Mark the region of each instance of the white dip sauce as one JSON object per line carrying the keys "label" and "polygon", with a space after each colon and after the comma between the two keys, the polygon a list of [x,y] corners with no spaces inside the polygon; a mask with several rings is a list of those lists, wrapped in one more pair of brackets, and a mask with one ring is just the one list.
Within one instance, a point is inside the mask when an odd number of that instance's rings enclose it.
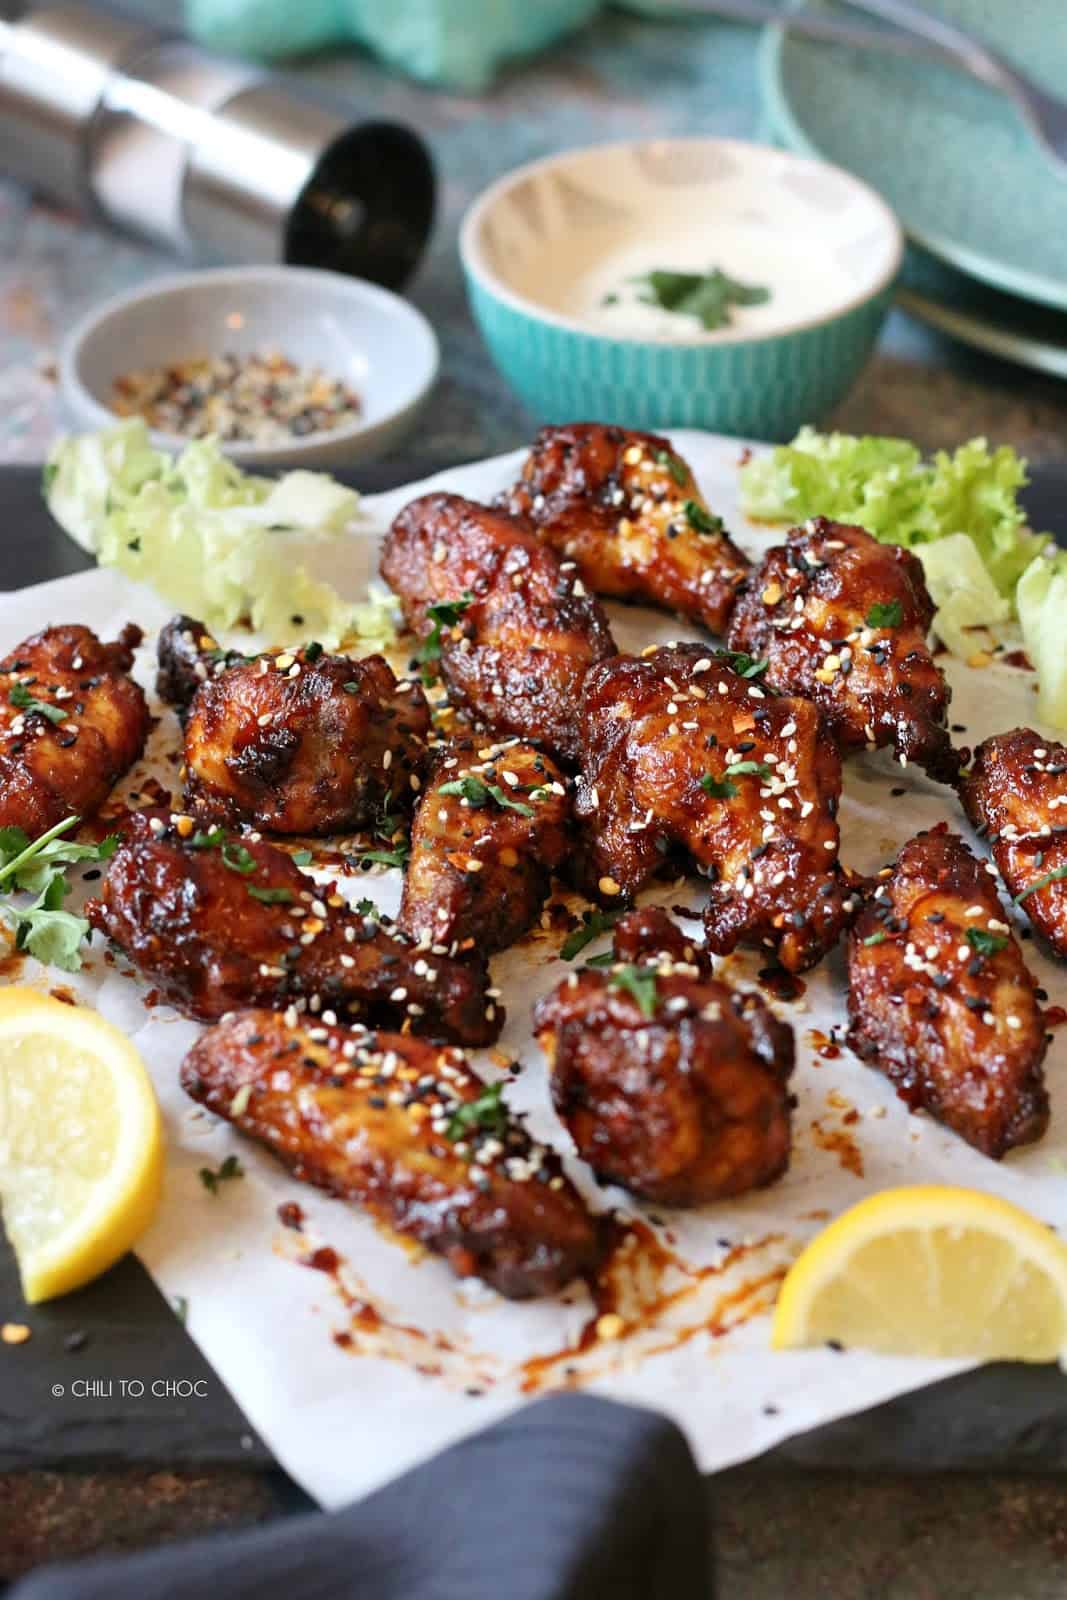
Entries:
{"label": "white dip sauce", "polygon": [[[736,220],[680,228],[675,217],[660,227],[652,215],[639,228],[615,226],[585,229],[567,238],[565,250],[557,245],[528,259],[513,277],[515,289],[545,308],[609,334],[667,340],[696,337],[710,341],[733,335],[776,331],[786,324],[838,310],[855,281],[814,233],[786,241],[780,230]],[[749,306],[729,305],[728,320],[720,329],[706,331],[696,318],[643,303],[640,297],[648,288],[632,281],[655,270],[707,273],[716,268],[747,286],[758,286],[771,291],[766,303]]]}

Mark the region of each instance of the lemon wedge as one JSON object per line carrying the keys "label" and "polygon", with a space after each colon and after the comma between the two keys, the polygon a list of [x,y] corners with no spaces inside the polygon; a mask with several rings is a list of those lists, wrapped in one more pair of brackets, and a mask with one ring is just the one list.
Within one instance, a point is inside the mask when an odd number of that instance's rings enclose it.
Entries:
{"label": "lemon wedge", "polygon": [[981,1191],[925,1185],[887,1190],[855,1205],[822,1231],[799,1256],[783,1283],[774,1318],[772,1342],[776,1349],[792,1349],[832,1342],[894,1355],[1048,1362],[1067,1356],[1067,1248],[1048,1227],[1009,1202]]}
{"label": "lemon wedge", "polygon": [[33,1303],[68,1292],[95,1278],[127,1251],[150,1222],[158,1204],[163,1170],[163,1141],[160,1115],[149,1076],[137,1051],[121,1033],[92,1010],[66,1004],[28,988],[0,989],[0,1199],[5,1227],[17,1257],[25,1299]]}

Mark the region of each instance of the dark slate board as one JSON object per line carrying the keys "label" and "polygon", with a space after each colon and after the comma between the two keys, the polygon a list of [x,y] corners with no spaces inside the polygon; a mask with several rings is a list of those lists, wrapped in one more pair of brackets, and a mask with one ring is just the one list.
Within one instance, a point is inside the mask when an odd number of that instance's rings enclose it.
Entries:
{"label": "dark slate board", "polygon": [[[241,1464],[265,1470],[273,1460],[137,1260],[128,1258],[83,1292],[29,1311],[23,1309],[13,1257],[0,1235],[0,1320],[26,1321],[34,1331],[30,1341],[0,1361],[0,1469],[145,1463],[180,1465]],[[1003,1365],[978,1370],[788,1440],[763,1459],[771,1466],[851,1469],[856,1471],[1067,1470],[1067,1378],[1056,1369]],[[0,589],[9,590],[84,569],[91,563],[57,529],[41,505],[37,468],[0,467]],[[1066,466],[1036,470],[1027,501],[1034,526],[1054,529],[1067,545],[1067,470]],[[435,471],[433,464],[395,459],[352,475],[366,492],[388,489]],[[199,1394],[152,1393],[152,1383],[198,1385]],[[72,1334],[86,1336],[81,1349],[66,1348]],[[842,1361],[842,1384],[848,1381],[847,1355]]]}

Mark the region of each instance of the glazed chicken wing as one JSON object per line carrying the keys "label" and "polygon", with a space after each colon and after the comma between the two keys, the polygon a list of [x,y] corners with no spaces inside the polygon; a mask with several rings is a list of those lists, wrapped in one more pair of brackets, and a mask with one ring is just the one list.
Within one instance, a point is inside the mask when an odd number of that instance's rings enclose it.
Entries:
{"label": "glazed chicken wing", "polygon": [[680,946],[680,933],[663,911],[630,912],[616,927],[614,968],[574,974],[537,1004],[534,1026],[550,1064],[552,1098],[578,1149],[602,1181],[620,1183],[643,1198],[665,1205],[690,1206],[741,1194],[774,1181],[788,1166],[791,1142],[788,1082],[794,1059],[793,1033],[756,994],[740,994],[710,976],[700,952]]}
{"label": "glazed chicken wing", "polygon": [[444,1257],[458,1276],[478,1276],[511,1299],[555,1293],[596,1264],[600,1251],[598,1228],[551,1152],[532,1141],[499,1098],[472,1073],[459,1051],[438,1049],[413,1037],[332,1026],[291,1025],[275,1012],[253,1010],[223,1021],[201,1036],[182,1063],[181,1084],[192,1097],[266,1145],[300,1179],[361,1204],[378,1221]]}
{"label": "glazed chicken wing", "polygon": [[767,661],[764,682],[779,691],[811,698],[822,712],[841,751],[893,746],[902,765],[915,760],[940,782],[954,783],[960,766],[945,725],[950,691],[928,648],[927,636],[934,612],[919,559],[902,547],[879,543],[863,529],[819,518],[791,531],[785,544],[771,549],[748,581],[735,609],[729,633],[729,647]]}
{"label": "glazed chicken wing", "polygon": [[0,661],[0,826],[18,826],[32,839],[72,814],[85,817],[96,813],[117,781],[141,754],[151,724],[144,694],[128,675],[142,633],[135,625],[126,627],[117,641],[103,644],[87,626],[50,626],[26,640]]}
{"label": "glazed chicken wing", "polygon": [[455,740],[441,752],[415,812],[399,924],[410,935],[452,948],[474,947],[486,953],[505,948],[526,932],[536,919],[549,890],[551,875],[563,862],[571,848],[569,790],[557,766],[532,746],[516,740],[485,747],[469,740]]}
{"label": "glazed chicken wing", "polygon": [[197,830],[190,817],[137,812],[110,863],[100,899],[87,902],[86,913],[93,927],[113,941],[165,998],[187,1014],[205,1021],[248,1006],[305,1009],[313,1014],[363,1018],[460,1043],[487,1044],[498,1036],[504,1014],[488,991],[484,962],[476,956],[461,962],[385,930],[377,918],[352,911],[329,889],[316,884],[282,851],[254,835],[230,839],[219,829]]}
{"label": "glazed chicken wing", "polygon": [[[454,495],[432,494],[410,503],[395,520],[383,547],[381,574],[400,598],[406,622],[424,642],[423,655],[439,644],[437,663],[451,700],[477,724],[499,738],[514,735],[539,744],[563,761],[574,762],[579,750],[577,707],[582,681],[590,665],[614,653],[615,648],[604,612],[571,570],[564,571],[557,556],[525,524],[503,513]],[[430,610],[443,607],[447,622]]]}
{"label": "glazed chicken wing", "polygon": [[[230,824],[246,822],[276,833],[336,833],[357,828],[410,802],[424,758],[431,720],[422,690],[414,680],[398,682],[384,658],[376,654],[359,660],[327,653],[311,643],[301,649],[268,652],[208,671],[188,703],[184,733],[187,803],[197,819]],[[184,670],[190,646],[183,630],[167,637],[160,673],[179,694],[187,681]]]}
{"label": "glazed chicken wing", "polygon": [[943,827],[917,836],[903,848],[889,877],[875,889],[856,922],[848,942],[850,1045],[861,1057],[886,1074],[911,1109],[921,1107],[984,1154],[997,1160],[1014,1147],[1040,1139],[1048,1124],[1049,1106],[1042,1073],[1047,1037],[1034,983],[1001,910],[993,879],[959,839]]}
{"label": "glazed chicken wing", "polygon": [[665,609],[723,634],[749,562],[724,532],[722,522],[708,508],[685,461],[673,451],[667,438],[606,425],[587,423],[541,429],[520,477],[504,501],[511,513],[527,517],[562,558],[575,563],[585,584],[594,592]]}
{"label": "glazed chicken wing", "polygon": [[755,680],[733,672],[726,657],[709,654],[698,645],[679,645],[655,650],[638,659],[622,656],[593,668],[588,677],[582,703],[583,764],[576,797],[576,815],[584,822],[590,876],[602,897],[632,896],[656,873],[666,852],[677,846],[712,882],[705,924],[709,948],[723,955],[741,944],[770,947],[792,972],[814,965],[836,940],[850,909],[848,886],[838,862],[839,833],[835,819],[841,783],[840,761],[811,701],[768,695]]}
{"label": "glazed chicken wing", "polygon": [[975,751],[972,765],[960,784],[960,797],[972,825],[988,840],[993,858],[1008,889],[1040,933],[1060,956],[1067,957],[1067,745],[1044,739],[1032,730],[1019,728],[985,740]]}

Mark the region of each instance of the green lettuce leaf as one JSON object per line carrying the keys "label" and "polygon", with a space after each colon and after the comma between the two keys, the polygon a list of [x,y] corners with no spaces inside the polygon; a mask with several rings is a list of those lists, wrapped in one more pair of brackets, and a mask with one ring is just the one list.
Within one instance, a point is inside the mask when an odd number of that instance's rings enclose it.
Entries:
{"label": "green lettuce leaf", "polygon": [[1039,689],[1037,707],[1038,717],[1061,730],[1067,728],[1067,551],[1055,555],[1034,560],[1020,579],[1016,595],[1024,648],[1037,672]]}
{"label": "green lettuce leaf", "polygon": [[320,539],[339,538],[357,510],[359,495],[324,474],[296,470],[276,480],[244,472],[225,457],[214,439],[192,442],[175,460],[153,448],[142,419],[129,419],[99,433],[59,440],[45,469],[44,490],[49,508],[64,528],[102,563],[115,566],[134,579],[149,582],[175,606],[201,618],[212,631],[224,631],[245,618],[277,643],[292,637],[295,629],[332,649],[347,638],[377,649],[396,642],[395,613],[379,599],[358,607],[295,561],[279,536],[289,533]]}
{"label": "green lettuce leaf", "polygon": [[937,610],[933,625],[934,631],[950,651],[963,658],[996,640],[974,633],[976,629],[995,630],[1011,618],[1011,604],[998,589],[974,542],[969,535],[957,532],[933,543],[918,546],[916,552],[923,565],[927,587]]}
{"label": "green lettuce leaf", "polygon": [[1030,532],[1017,493],[1027,482],[1025,462],[1007,445],[991,451],[984,439],[974,439],[950,454],[942,451],[925,460],[915,445],[899,438],[820,433],[804,427],[790,445],[776,447],[768,456],[755,458],[741,470],[742,509],[755,520],[800,522],[817,515],[862,525],[878,539],[917,549],[960,533],[968,535],[998,592],[1011,603],[1018,579],[1048,541],[1047,535]]}

